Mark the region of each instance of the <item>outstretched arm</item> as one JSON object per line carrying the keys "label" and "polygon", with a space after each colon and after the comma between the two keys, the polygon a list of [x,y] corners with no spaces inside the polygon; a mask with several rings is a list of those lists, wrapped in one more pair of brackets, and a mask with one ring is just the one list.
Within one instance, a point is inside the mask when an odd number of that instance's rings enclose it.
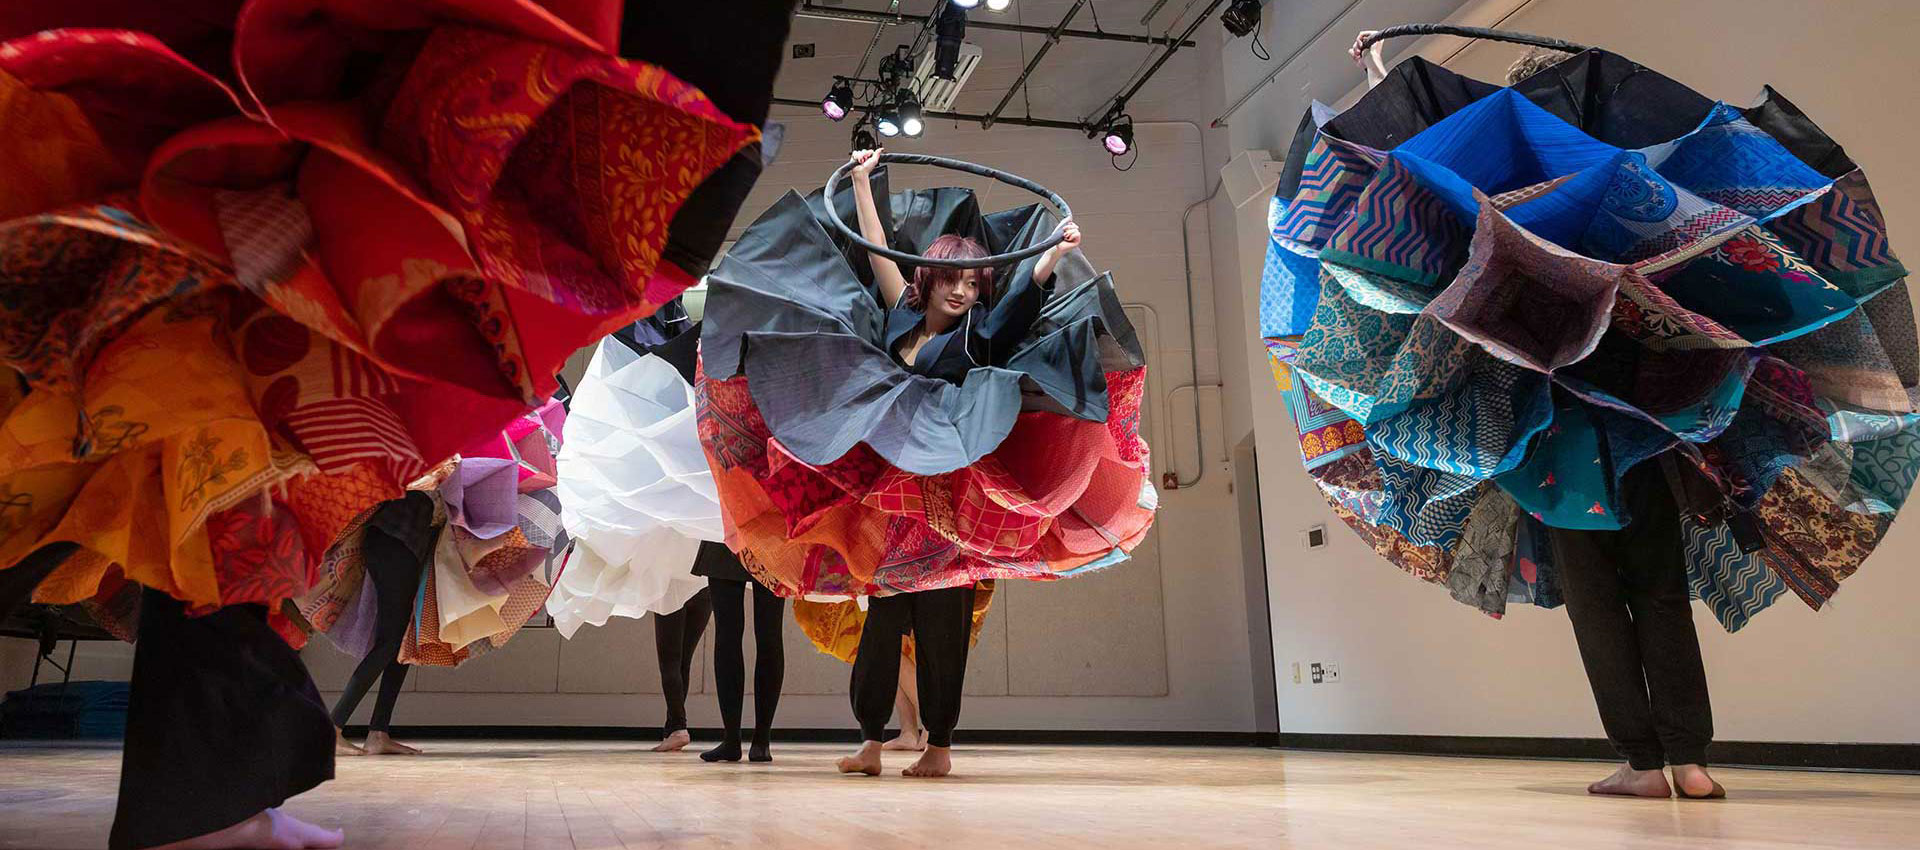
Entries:
{"label": "outstretched arm", "polygon": [[1361,44],[1379,31],[1367,30],[1359,33],[1353,45],[1349,50],[1350,57],[1365,69],[1369,88],[1375,86],[1387,76],[1387,70],[1384,64],[1382,49],[1385,40],[1377,41],[1364,49]]}
{"label": "outstretched arm", "polygon": [[[886,246],[889,240],[879,217],[871,185],[871,174],[879,162],[879,155],[884,149],[854,151],[850,158],[854,165],[852,179],[861,234],[867,241]],[[897,305],[908,284],[895,261],[868,252],[868,260],[886,305],[891,308]]]}
{"label": "outstretched arm", "polygon": [[1060,224],[1063,235],[1062,241],[1041,255],[1034,268],[1033,279],[1036,283],[1045,284],[1050,282],[1059,257],[1066,252],[1078,249],[1081,243],[1081,233],[1077,224],[1070,218]]}

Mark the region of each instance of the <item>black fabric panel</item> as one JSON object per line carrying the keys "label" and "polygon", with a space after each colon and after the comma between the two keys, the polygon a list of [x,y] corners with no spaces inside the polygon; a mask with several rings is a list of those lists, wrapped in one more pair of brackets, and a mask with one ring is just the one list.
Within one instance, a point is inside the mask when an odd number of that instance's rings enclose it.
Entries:
{"label": "black fabric panel", "polygon": [[334,778],[334,731],[326,708],[298,654],[268,624],[263,606],[230,605],[203,616],[187,617],[184,604],[158,591],[145,591],[133,673],[117,810],[109,842],[111,850],[153,847],[225,829]]}

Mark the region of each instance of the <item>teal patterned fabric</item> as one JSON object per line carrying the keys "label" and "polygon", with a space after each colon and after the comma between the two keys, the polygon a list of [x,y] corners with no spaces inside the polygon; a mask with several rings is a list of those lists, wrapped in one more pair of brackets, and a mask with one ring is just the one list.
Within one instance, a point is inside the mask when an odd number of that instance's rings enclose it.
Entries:
{"label": "teal patterned fabric", "polygon": [[[1341,120],[1302,123],[1315,138],[1292,146],[1299,182],[1270,207],[1268,261],[1261,276],[1261,328],[1301,435],[1309,471],[1330,502],[1377,553],[1496,617],[1513,601],[1559,605],[1550,559],[1537,538],[1548,528],[1611,530],[1630,521],[1617,494],[1626,471],[1670,455],[1694,591],[1731,632],[1789,590],[1816,609],[1868,558],[1920,475],[1920,351],[1911,299],[1868,180],[1816,127],[1774,94],[1753,109],[1672,97],[1677,84],[1653,93],[1613,92],[1602,127],[1566,113],[1550,86],[1473,92],[1417,121],[1389,121],[1363,96],[1353,128],[1407,127],[1389,138],[1340,138]],[[1726,519],[1750,511],[1764,530],[1755,552],[1735,546]],[[1569,62],[1614,61],[1594,52]]]}

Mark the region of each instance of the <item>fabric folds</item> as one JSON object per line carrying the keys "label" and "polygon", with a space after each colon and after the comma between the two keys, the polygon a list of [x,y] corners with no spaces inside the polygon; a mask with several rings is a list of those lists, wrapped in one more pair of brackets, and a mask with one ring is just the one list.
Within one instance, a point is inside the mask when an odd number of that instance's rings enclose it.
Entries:
{"label": "fabric folds", "polygon": [[1731,631],[1789,590],[1817,609],[1874,549],[1920,467],[1909,447],[1920,421],[1912,303],[1866,178],[1809,119],[1772,89],[1747,110],[1719,104],[1620,56],[1591,50],[1502,89],[1411,59],[1343,114],[1308,113],[1270,215],[1271,243],[1262,279],[1261,328],[1310,473],[1341,517],[1386,558],[1495,617],[1512,601],[1559,604],[1543,529],[1618,530],[1631,518],[1620,494],[1628,470],[1654,463],[1680,498],[1693,589]]}
{"label": "fabric folds", "polygon": [[[822,224],[828,202],[853,221],[851,189],[834,196],[786,194],[742,234],[710,277],[697,390],[699,435],[714,475],[729,546],[760,582],[787,596],[853,597],[960,586],[997,578],[1055,579],[1121,562],[1151,527],[1156,500],[1138,427],[1144,384],[1144,356],[1111,283],[1075,251],[1061,257],[1051,282],[1033,280],[1033,259],[996,271],[996,293],[943,341],[929,343],[928,368],[908,370],[894,358],[890,346],[912,316],[881,304],[864,253]],[[983,213],[970,190],[948,188],[888,193],[884,173],[875,174],[882,217],[897,247],[917,252],[945,233],[968,235],[996,254],[1033,244],[1051,235],[1058,221],[1039,205]]]}

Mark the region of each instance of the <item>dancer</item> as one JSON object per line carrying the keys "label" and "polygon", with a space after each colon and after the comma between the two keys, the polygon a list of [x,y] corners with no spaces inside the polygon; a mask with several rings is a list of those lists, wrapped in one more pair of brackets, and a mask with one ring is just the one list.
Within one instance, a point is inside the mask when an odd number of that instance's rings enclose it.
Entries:
{"label": "dancer", "polygon": [[[857,600],[827,602],[802,599],[794,603],[795,621],[817,650],[849,664],[856,664],[868,617]],[[928,744],[928,734],[922,722],[914,637],[907,635],[900,638],[898,683],[894,703],[894,716],[898,719],[900,733],[882,743],[881,751],[925,752]],[[994,582],[988,579],[976,584],[968,638],[969,647],[977,645],[991,604]]]}
{"label": "dancer", "polygon": [[[410,667],[399,660],[425,570],[430,562],[435,534],[433,501],[427,494],[412,490],[403,498],[384,502],[374,510],[360,545],[367,585],[359,591],[374,593],[375,618],[372,647],[366,651],[337,700],[331,714],[336,733],[335,752],[339,755],[415,755],[421,751],[393,740],[390,733],[391,716]],[[377,678],[380,684],[364,747],[349,743],[342,731]]]}
{"label": "dancer", "polygon": [[[0,569],[20,569],[35,550],[72,543],[76,551],[35,584],[34,598],[61,604],[120,597],[127,581],[150,588],[140,625],[122,788],[111,848],[334,847],[341,836],[285,817],[279,804],[331,777],[335,733],[294,649],[302,641],[282,607],[319,580],[319,555],[354,520],[460,446],[499,429],[546,392],[561,361],[590,337],[643,316],[692,280],[661,273],[662,229],[615,246],[597,238],[613,221],[675,219],[688,195],[757,135],[662,68],[611,56],[618,8],[576,3],[570,20],[527,2],[441,2],[423,16],[332,2],[182,0],[151,35],[142,10],[8,6],[0,20],[0,104],[10,130],[0,141],[0,258],[20,296],[0,316],[9,346],[5,361],[33,392],[5,401],[0,483],[12,496],[0,548]],[[531,97],[488,99],[485,110],[517,128],[482,144],[440,131],[477,106],[468,94],[534,61],[550,84]],[[575,180],[570,158],[617,142],[636,170]],[[533,219],[533,209],[575,209],[570,230]],[[660,129],[655,142],[636,147],[637,128]],[[533,191],[538,204],[500,203]],[[539,153],[565,147],[567,164]]]}
{"label": "dancer", "polygon": [[784,632],[785,601],[754,578],[723,543],[703,542],[693,568],[696,575],[705,576],[709,584],[715,625],[714,662],[717,695],[724,728],[723,741],[700,756],[707,762],[739,762],[741,752],[745,673],[743,634],[746,626],[745,597],[752,595],[755,649],[754,688],[755,723],[747,757],[757,763],[772,761],[771,732],[783,688],[785,667]]}
{"label": "dancer", "polygon": [[1730,632],[1788,592],[1819,609],[1877,546],[1920,471],[1920,360],[1909,297],[1866,178],[1825,133],[1775,91],[1745,111],[1717,103],[1622,57],[1591,49],[1569,58],[1534,50],[1514,65],[1504,89],[1410,58],[1341,114],[1316,106],[1302,122],[1272,212],[1261,327],[1300,436],[1303,462],[1335,511],[1381,555],[1495,617],[1513,601],[1566,606],[1605,730],[1627,765],[1588,789],[1595,794],[1713,799],[1726,795],[1704,767],[1714,726],[1689,596],[1702,600]]}
{"label": "dancer", "polygon": [[673,752],[683,749],[691,743],[686,706],[693,664],[698,655],[697,646],[713,613],[711,590],[702,589],[677,611],[653,614],[657,661],[666,709],[666,715],[661,742],[651,749],[655,752]]}
{"label": "dancer", "polygon": [[[952,734],[959,718],[976,592],[972,584],[871,598],[850,685],[850,699],[864,739],[860,751],[837,762],[841,773],[880,774],[883,734],[900,686],[902,637],[911,633],[919,652],[914,666],[919,716],[925,725],[926,743],[921,757],[903,773],[912,777],[942,777],[951,772]],[[1023,335],[1040,311],[1060,256],[1081,246],[1079,227],[1070,218],[1061,223],[1062,242],[1040,255],[1031,272],[1031,285],[1011,290],[1007,301],[996,307],[1007,315],[1000,327],[1015,332],[998,339],[974,328],[975,306],[993,302],[993,271],[919,268],[911,287],[895,262],[870,253],[868,263],[889,312],[886,325],[886,345],[899,364],[917,373],[959,384],[974,366],[990,358],[989,347],[1012,342],[1006,336]],[[891,241],[877,210],[871,178],[882,150],[854,151],[852,181],[862,236],[879,245]],[[927,257],[976,259],[987,256],[984,246],[969,238],[948,233],[934,240]]]}
{"label": "dancer", "polygon": [[[1079,230],[1037,205],[983,215],[969,190],[949,188],[881,195],[876,151],[852,157],[852,192],[782,197],[743,234],[710,277],[702,346],[700,433],[721,496],[728,544],[754,578],[778,596],[870,601],[849,695],[867,741],[840,769],[862,773],[880,772],[881,735],[898,693],[902,635],[916,637],[915,680],[929,745],[910,776],[940,776],[951,770],[951,735],[958,718],[976,584],[988,578],[1059,579],[1122,563],[1151,527],[1156,502],[1137,425],[1144,357],[1108,276],[1098,275],[1077,249]],[[1058,233],[1058,241],[1006,269],[959,271],[922,267],[911,288],[896,264],[874,259],[822,223],[827,215],[859,222],[867,238],[950,259],[1024,250]]]}

